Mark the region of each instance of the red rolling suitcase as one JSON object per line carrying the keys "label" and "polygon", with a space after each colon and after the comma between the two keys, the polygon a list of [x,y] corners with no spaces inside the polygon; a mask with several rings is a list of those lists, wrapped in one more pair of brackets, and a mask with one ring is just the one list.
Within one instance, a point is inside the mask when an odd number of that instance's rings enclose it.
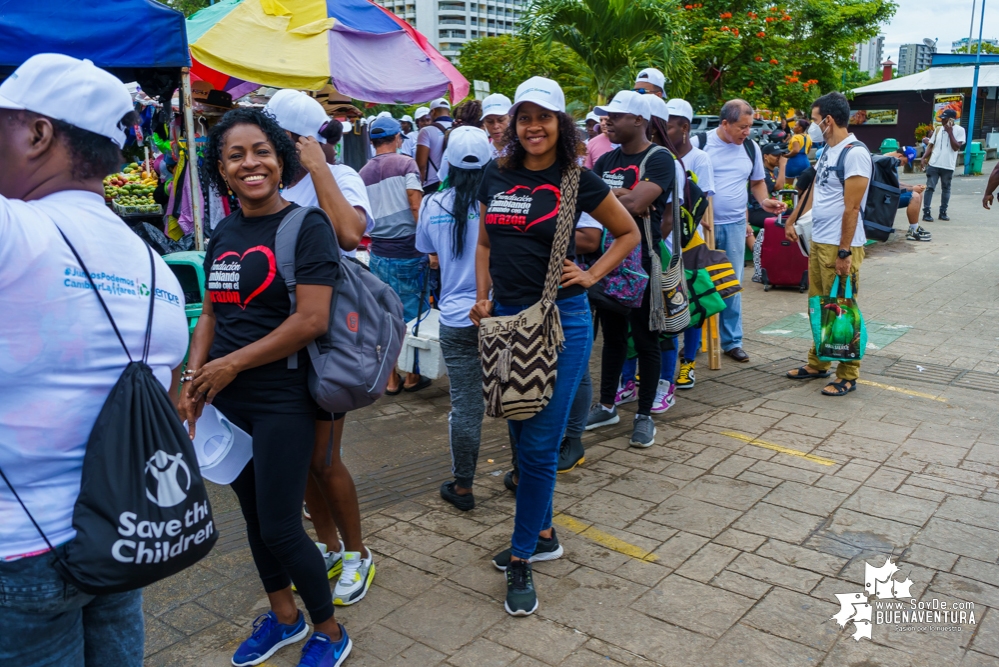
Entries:
{"label": "red rolling suitcase", "polygon": [[798,243],[789,241],[785,234],[785,224],[787,217],[786,213],[785,216],[767,218],[764,222],[764,232],[760,254],[761,276],[765,291],[769,291],[772,286],[797,287],[802,294],[808,290],[808,258],[803,255]]}

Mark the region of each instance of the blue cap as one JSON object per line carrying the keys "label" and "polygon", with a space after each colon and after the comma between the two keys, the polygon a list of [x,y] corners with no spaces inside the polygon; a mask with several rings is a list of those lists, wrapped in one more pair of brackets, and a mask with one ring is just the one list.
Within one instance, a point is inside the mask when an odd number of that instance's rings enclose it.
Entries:
{"label": "blue cap", "polygon": [[379,117],[369,125],[369,137],[373,139],[379,139],[394,136],[401,133],[401,125],[398,121],[391,117]]}
{"label": "blue cap", "polygon": [[917,154],[916,148],[911,146],[907,146],[903,148],[903,152],[909,162],[913,162],[916,158]]}

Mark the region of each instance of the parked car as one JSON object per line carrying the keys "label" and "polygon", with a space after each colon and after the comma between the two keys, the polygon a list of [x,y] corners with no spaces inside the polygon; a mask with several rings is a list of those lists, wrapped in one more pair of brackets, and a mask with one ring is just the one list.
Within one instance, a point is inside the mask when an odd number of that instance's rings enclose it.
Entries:
{"label": "parked car", "polygon": [[716,115],[695,115],[691,122],[691,135],[700,132],[705,132],[718,127],[720,123],[720,118]]}
{"label": "parked car", "polygon": [[754,119],[752,127],[750,131],[750,138],[762,145],[768,141],[769,134],[779,126],[774,122],[769,120]]}

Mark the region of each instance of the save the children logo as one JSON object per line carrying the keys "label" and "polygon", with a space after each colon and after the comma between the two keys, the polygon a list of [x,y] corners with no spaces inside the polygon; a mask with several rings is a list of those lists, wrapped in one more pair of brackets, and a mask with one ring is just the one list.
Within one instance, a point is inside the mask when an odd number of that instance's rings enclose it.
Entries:
{"label": "save the children logo", "polygon": [[910,592],[913,582],[907,576],[903,581],[894,577],[900,570],[889,555],[881,567],[874,567],[865,562],[865,591],[835,595],[842,609],[831,618],[844,628],[851,621],[854,627],[853,638],[859,642],[861,638],[871,639],[873,626],[878,625],[894,626],[895,632],[910,632],[961,631],[963,624],[975,625],[974,603],[959,601],[950,602],[936,598],[925,600],[913,598]]}
{"label": "save the children logo", "polygon": [[147,462],[145,467],[146,481],[146,494],[149,500],[161,507],[168,508],[176,505],[185,500],[192,481],[190,469],[179,452],[172,456],[159,449]]}

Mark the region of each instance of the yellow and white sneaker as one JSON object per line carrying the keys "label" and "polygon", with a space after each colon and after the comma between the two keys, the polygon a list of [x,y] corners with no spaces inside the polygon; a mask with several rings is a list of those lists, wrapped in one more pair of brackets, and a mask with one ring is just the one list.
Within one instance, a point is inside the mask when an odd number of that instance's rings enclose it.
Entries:
{"label": "yellow and white sneaker", "polygon": [[366,594],[373,580],[375,573],[375,568],[371,554],[369,549],[365,559],[360,552],[344,552],[342,559],[342,571],[334,589],[333,598],[334,605],[341,606],[349,606],[361,600]]}
{"label": "yellow and white sneaker", "polygon": [[[341,542],[339,543],[340,549],[335,552],[328,551],[325,543],[316,542],[315,544],[322,554],[327,571],[327,576],[330,581],[339,577],[342,571],[343,563],[343,556],[345,552],[345,545]],[[293,592],[298,592],[297,587],[292,583],[292,588]]]}
{"label": "yellow and white sneaker", "polygon": [[691,361],[681,360],[679,372],[675,385],[677,389],[684,390],[693,388],[695,384],[695,371],[696,361]]}

